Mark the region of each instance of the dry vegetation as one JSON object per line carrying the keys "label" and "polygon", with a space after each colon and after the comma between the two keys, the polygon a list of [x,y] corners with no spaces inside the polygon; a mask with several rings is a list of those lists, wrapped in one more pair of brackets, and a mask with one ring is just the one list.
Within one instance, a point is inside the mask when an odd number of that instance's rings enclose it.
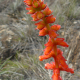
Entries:
{"label": "dry vegetation", "polygon": [[[43,52],[44,47],[44,43],[46,43],[47,37],[39,37],[38,35],[38,31],[35,31],[35,29],[34,22],[30,21],[33,19],[28,15],[26,14],[27,10],[26,12],[25,7],[23,3],[23,0],[1,0],[0,3],[0,11],[1,9],[0,17],[1,17],[0,21],[0,25],[7,24],[12,31],[16,34],[18,35],[14,36],[13,37],[11,43],[7,43],[6,45],[5,40],[7,39],[3,38],[2,41],[4,43],[5,43],[6,48],[1,48],[0,46],[0,56],[1,54],[0,61],[0,80],[51,80],[51,77],[52,73],[50,70],[48,71],[44,69],[44,63],[51,61],[52,59],[41,62],[38,60],[38,56],[42,54]],[[69,44],[70,45],[69,48],[60,48],[62,49],[64,53],[64,57],[69,61],[66,62],[70,65],[69,66],[74,68],[75,69],[75,73],[72,75],[73,74],[68,74],[64,72],[61,73],[61,75],[63,78],[63,80],[79,80],[80,78],[80,69],[79,71],[80,65],[78,65],[80,61],[80,31],[80,1],[78,0],[44,0],[46,4],[46,1],[48,5],[53,12],[54,16],[56,16],[57,19],[55,23],[58,24],[62,25],[62,27],[60,31],[59,32],[60,36],[65,38],[65,39]],[[23,28],[26,27],[27,25],[27,28]],[[3,14],[4,12],[4,16]]]}

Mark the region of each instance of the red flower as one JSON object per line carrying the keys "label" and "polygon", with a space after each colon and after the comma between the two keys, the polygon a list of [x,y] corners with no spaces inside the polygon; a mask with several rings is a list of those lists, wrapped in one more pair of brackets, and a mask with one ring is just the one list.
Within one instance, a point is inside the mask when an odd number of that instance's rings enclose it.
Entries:
{"label": "red flower", "polygon": [[66,47],[70,46],[64,41],[64,38],[57,38],[55,43],[58,45]]}
{"label": "red flower", "polygon": [[51,39],[50,37],[48,41],[45,45],[46,47],[51,46],[53,45],[53,41],[52,43]]}
{"label": "red flower", "polygon": [[38,27],[35,29],[39,29],[40,30],[39,32],[39,36],[43,36],[48,35],[49,37],[49,39],[47,43],[45,44],[46,48],[44,50],[44,54],[41,56],[39,56],[39,60],[42,61],[46,59],[53,58],[54,58],[54,62],[52,62],[49,64],[50,63],[45,64],[45,68],[48,69],[54,70],[53,71],[52,80],[62,80],[60,76],[60,71],[66,71],[72,73],[74,73],[74,70],[68,67],[67,63],[66,65],[66,60],[63,56],[63,52],[59,49],[58,50],[57,45],[64,46],[62,47],[66,47],[70,46],[64,41],[64,38],[57,38],[58,35],[57,32],[61,27],[61,26],[57,24],[58,25],[53,25],[51,26],[48,24],[53,23],[54,23],[56,19],[52,14],[51,16],[52,11],[48,8],[46,4],[44,4],[44,0],[24,0],[24,2],[28,7],[25,9],[30,11],[28,13],[29,15],[30,13],[33,18],[33,21],[38,21],[38,22],[34,24]]}
{"label": "red flower", "polygon": [[43,10],[43,14],[46,16],[51,14],[52,12],[47,6],[45,10]]}
{"label": "red flower", "polygon": [[52,50],[53,47],[52,46],[48,46],[50,47],[46,47],[44,50],[44,54],[46,55],[49,54]]}
{"label": "red flower", "polygon": [[50,38],[55,38],[59,35],[53,30],[50,30],[49,33]]}
{"label": "red flower", "polygon": [[37,0],[33,0],[33,6],[34,8],[38,8],[40,4],[39,3]]}
{"label": "red flower", "polygon": [[43,0],[40,4],[40,9],[43,10],[46,8],[46,4],[43,3]]}
{"label": "red flower", "polygon": [[51,69],[52,70],[56,68],[55,63],[53,62],[49,63],[51,64],[47,63],[45,65],[45,69]]}
{"label": "red flower", "polygon": [[43,28],[43,29],[39,31],[39,36],[44,36],[48,34],[48,32],[47,28]]}
{"label": "red flower", "polygon": [[63,68],[60,64],[59,69],[62,71],[66,71],[72,73],[74,73],[74,69],[68,68]]}
{"label": "red flower", "polygon": [[32,4],[32,0],[24,0],[24,3],[29,6],[33,5]]}
{"label": "red flower", "polygon": [[46,17],[46,23],[54,23],[56,19],[57,18],[53,17],[53,15]]}
{"label": "red flower", "polygon": [[45,59],[47,59],[53,56],[51,55],[53,54],[48,54],[50,55],[45,55],[39,56],[39,60],[42,61]]}
{"label": "red flower", "polygon": [[62,56],[63,52],[59,49],[57,49],[57,57],[56,55],[57,60],[62,60],[66,61],[66,59]]}
{"label": "red flower", "polygon": [[46,25],[44,25],[46,24],[42,21],[39,22],[34,24],[38,27],[36,29],[42,30]]}
{"label": "red flower", "polygon": [[50,38],[49,41],[45,44],[46,48],[45,47],[44,53],[45,55],[49,54],[52,50],[54,45],[52,41],[51,40]]}
{"label": "red flower", "polygon": [[36,12],[36,13],[32,15],[33,19],[33,21],[37,21],[44,17],[44,14],[41,12]]}
{"label": "red flower", "polygon": [[60,77],[60,70],[57,68],[56,67],[53,71],[53,75],[52,76],[53,80],[61,80]]}
{"label": "red flower", "polygon": [[59,25],[54,25],[50,27],[52,28],[50,29],[57,31],[62,27]]}
{"label": "red flower", "polygon": [[31,6],[25,9],[30,11],[26,14],[34,14],[36,12],[35,8],[34,8]]}

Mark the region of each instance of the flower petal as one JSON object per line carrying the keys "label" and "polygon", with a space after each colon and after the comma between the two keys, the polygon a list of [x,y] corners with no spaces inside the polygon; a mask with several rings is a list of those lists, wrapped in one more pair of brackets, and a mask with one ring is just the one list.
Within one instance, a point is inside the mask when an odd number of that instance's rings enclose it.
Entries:
{"label": "flower petal", "polygon": [[39,31],[39,36],[44,36],[48,34],[47,28],[43,28],[43,29]]}
{"label": "flower petal", "polygon": [[39,60],[42,61],[45,59],[51,58],[52,56],[52,54],[47,54],[49,55],[45,55],[39,56]]}
{"label": "flower petal", "polygon": [[50,38],[49,37],[49,41],[45,44],[46,47],[53,46],[54,45]]}
{"label": "flower petal", "polygon": [[24,0],[24,3],[29,6],[33,5],[32,4],[32,0]]}
{"label": "flower petal", "polygon": [[44,54],[46,55],[50,53],[53,47],[51,46],[47,47],[44,49]]}
{"label": "flower petal", "polygon": [[45,26],[45,23],[42,21],[39,22],[34,24],[38,27],[36,29],[42,30]]}
{"label": "flower petal", "polygon": [[50,30],[49,33],[50,38],[55,38],[59,35],[53,30]]}
{"label": "flower petal", "polygon": [[54,74],[52,76],[53,80],[59,80],[60,78],[59,79],[60,75],[60,70],[57,68],[56,67],[53,71]]}
{"label": "flower petal", "polygon": [[49,69],[54,70],[52,69],[56,68],[55,63],[54,62],[50,63],[51,64],[47,63],[45,65],[45,69]]}
{"label": "flower petal", "polygon": [[53,15],[46,17],[46,23],[54,23],[56,19],[57,18],[53,17]]}
{"label": "flower petal", "polygon": [[64,40],[64,38],[57,38],[56,40],[56,44],[61,46],[68,47],[69,46]]}
{"label": "flower petal", "polygon": [[40,4],[40,9],[43,10],[45,9],[47,5],[45,4],[44,4],[43,0]]}
{"label": "flower petal", "polygon": [[33,6],[34,8],[38,8],[40,4],[39,3],[37,0],[33,0]]}
{"label": "flower petal", "polygon": [[51,14],[52,12],[47,6],[45,10],[43,10],[43,14],[46,16]]}
{"label": "flower petal", "polygon": [[59,25],[54,25],[50,27],[52,28],[50,29],[57,31],[62,27]]}
{"label": "flower petal", "polygon": [[31,6],[25,9],[30,11],[26,14],[34,14],[36,12],[34,8]]}

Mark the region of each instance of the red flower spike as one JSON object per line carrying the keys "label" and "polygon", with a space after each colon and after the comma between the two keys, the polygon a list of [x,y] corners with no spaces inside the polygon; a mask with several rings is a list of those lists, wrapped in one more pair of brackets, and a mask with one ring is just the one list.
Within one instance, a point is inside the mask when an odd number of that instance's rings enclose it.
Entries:
{"label": "red flower spike", "polygon": [[59,25],[54,25],[50,27],[52,28],[50,29],[57,31],[62,27]]}
{"label": "red flower spike", "polygon": [[54,18],[52,14],[51,16],[52,11],[47,7],[47,4],[44,4],[44,0],[24,0],[24,3],[29,7],[25,9],[30,11],[28,13],[29,15],[30,13],[33,18],[33,21],[40,21],[34,24],[38,27],[35,29],[39,29],[40,30],[39,32],[39,36],[43,36],[48,35],[49,37],[49,39],[47,43],[45,44],[46,48],[44,50],[44,55],[40,56],[39,55],[39,60],[42,61],[46,59],[53,58],[54,58],[54,61],[56,62],[53,62],[49,64],[50,63],[45,64],[45,69],[49,69],[53,70],[52,80],[62,80],[60,76],[60,71],[64,71],[72,73],[74,73],[74,70],[68,67],[67,63],[66,65],[66,60],[63,56],[63,52],[59,49],[58,50],[57,45],[64,46],[62,47],[66,47],[70,46],[64,41],[64,38],[57,38],[58,35],[57,32],[61,27],[61,26],[57,24],[57,25],[50,26],[49,24],[52,23],[54,23],[56,19],[55,16]]}
{"label": "red flower spike", "polygon": [[45,10],[43,10],[43,14],[46,16],[51,14],[52,12],[47,6]]}
{"label": "red flower spike", "polygon": [[39,36],[44,36],[48,34],[48,32],[47,28],[43,28],[43,29],[39,31]]}
{"label": "red flower spike", "polygon": [[32,0],[24,0],[24,3],[29,6],[33,5],[32,4]]}
{"label": "red flower spike", "polygon": [[65,42],[63,38],[57,38],[56,40],[56,44],[61,46],[68,47],[69,45]]}
{"label": "red flower spike", "polygon": [[57,18],[53,17],[53,15],[46,17],[46,23],[54,23],[56,19]]}

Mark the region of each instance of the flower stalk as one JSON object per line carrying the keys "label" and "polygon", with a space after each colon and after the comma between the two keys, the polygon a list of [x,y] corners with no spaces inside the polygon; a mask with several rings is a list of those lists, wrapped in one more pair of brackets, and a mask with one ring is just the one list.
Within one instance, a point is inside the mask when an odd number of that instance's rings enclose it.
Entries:
{"label": "flower stalk", "polygon": [[54,62],[49,63],[51,64],[47,63],[45,65],[45,69],[49,69],[53,70],[52,80],[62,80],[62,78],[60,76],[60,71],[66,71],[72,73],[74,73],[74,70],[68,67],[67,63],[66,65],[66,60],[63,56],[63,52],[58,48],[57,49],[57,45],[65,47],[66,47],[70,46],[64,41],[64,38],[58,38],[59,34],[57,34],[57,32],[61,27],[61,26],[57,24],[50,26],[50,24],[55,22],[56,18],[51,14],[52,12],[48,7],[46,3],[45,5],[43,0],[24,0],[25,5],[28,7],[25,9],[30,11],[26,14],[31,14],[31,15],[33,19],[33,21],[34,21],[38,22],[34,24],[38,27],[36,29],[40,30],[39,31],[39,36],[44,36],[48,35],[49,37],[49,39],[47,43],[45,44],[46,48],[44,50],[44,54],[40,56],[39,55],[39,60],[42,61],[46,59],[48,59],[52,57],[53,59],[54,57]]}

